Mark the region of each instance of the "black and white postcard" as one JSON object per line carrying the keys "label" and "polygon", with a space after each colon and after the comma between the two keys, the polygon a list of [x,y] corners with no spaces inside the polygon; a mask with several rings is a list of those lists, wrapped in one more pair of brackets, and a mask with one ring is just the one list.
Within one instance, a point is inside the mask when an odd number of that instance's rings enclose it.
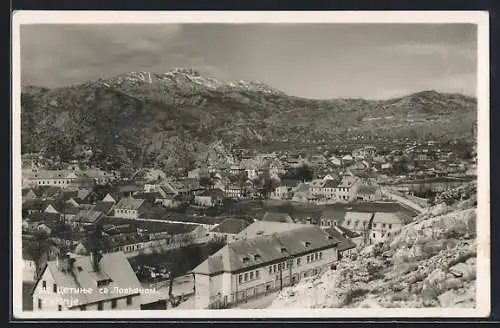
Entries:
{"label": "black and white postcard", "polygon": [[13,15],[13,249],[13,307],[16,318],[149,318],[476,317],[490,315],[489,106],[489,39],[488,12],[18,12]]}

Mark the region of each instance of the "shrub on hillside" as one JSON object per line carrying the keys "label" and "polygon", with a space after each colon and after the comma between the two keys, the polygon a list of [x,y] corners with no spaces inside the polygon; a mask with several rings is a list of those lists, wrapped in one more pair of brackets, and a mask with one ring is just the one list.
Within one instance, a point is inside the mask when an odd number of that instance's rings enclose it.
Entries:
{"label": "shrub on hillside", "polygon": [[349,289],[345,296],[344,303],[344,305],[348,305],[352,303],[355,299],[359,298],[366,294],[368,291],[368,290],[360,288],[355,288],[353,289]]}

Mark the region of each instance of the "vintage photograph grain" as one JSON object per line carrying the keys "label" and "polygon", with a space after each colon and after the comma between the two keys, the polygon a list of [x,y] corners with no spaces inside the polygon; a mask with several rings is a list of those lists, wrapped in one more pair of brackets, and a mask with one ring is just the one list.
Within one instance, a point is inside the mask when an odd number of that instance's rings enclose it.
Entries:
{"label": "vintage photograph grain", "polygon": [[478,25],[473,23],[272,23],[220,23],[193,22],[86,24],[20,24],[20,109],[21,207],[15,224],[22,226],[22,292],[22,311],[34,313],[140,311],[144,314],[184,310],[275,310],[292,314],[299,309],[477,309],[478,220],[490,220],[478,215]]}

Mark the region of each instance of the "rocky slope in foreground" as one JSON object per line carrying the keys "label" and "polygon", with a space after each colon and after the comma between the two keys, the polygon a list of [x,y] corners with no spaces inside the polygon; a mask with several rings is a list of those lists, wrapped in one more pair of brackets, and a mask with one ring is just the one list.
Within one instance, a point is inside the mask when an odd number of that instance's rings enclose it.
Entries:
{"label": "rocky slope in foreground", "polygon": [[393,307],[410,308],[433,307],[454,308],[458,307],[474,308],[476,300],[476,244],[475,237],[476,212],[475,193],[466,200],[459,201],[451,205],[441,203],[433,207],[425,214],[420,215],[414,222],[404,228],[399,236],[383,245],[365,247],[356,260],[343,258],[336,271],[328,271],[320,277],[304,281],[293,287],[282,290],[270,308],[345,308],[368,307]]}

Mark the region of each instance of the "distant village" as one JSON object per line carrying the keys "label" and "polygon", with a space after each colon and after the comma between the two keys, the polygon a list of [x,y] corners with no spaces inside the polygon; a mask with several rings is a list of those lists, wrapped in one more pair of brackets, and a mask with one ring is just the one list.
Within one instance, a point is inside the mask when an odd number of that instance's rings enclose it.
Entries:
{"label": "distant village", "polygon": [[[286,151],[267,153],[252,153],[243,149],[234,150],[233,160],[216,164],[207,164],[190,170],[183,176],[168,176],[159,169],[145,168],[123,177],[121,172],[92,167],[84,160],[61,163],[38,154],[22,154],[22,204],[23,280],[28,290],[24,292],[25,307],[35,311],[139,309],[166,309],[173,308],[214,309],[234,307],[276,292],[301,280],[335,268],[338,261],[354,259],[360,247],[381,242],[398,234],[400,229],[429,206],[437,194],[476,180],[477,158],[475,149],[465,156],[448,144],[404,140],[389,149],[370,145],[315,154]],[[195,262],[188,269],[176,268],[180,260],[157,263],[156,256],[197,248],[201,249],[198,257],[185,255]],[[210,255],[208,245],[216,245]],[[147,292],[153,286],[156,293]]]}

